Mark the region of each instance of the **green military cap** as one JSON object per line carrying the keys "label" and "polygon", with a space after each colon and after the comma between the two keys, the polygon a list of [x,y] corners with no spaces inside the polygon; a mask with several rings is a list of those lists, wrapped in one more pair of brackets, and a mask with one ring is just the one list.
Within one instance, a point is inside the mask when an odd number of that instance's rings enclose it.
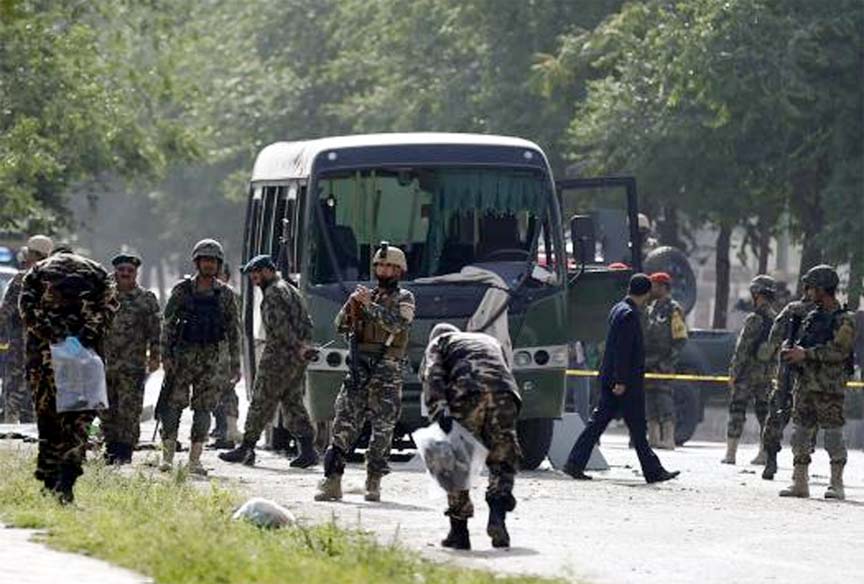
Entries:
{"label": "green military cap", "polygon": [[751,293],[755,294],[774,295],[776,292],[776,281],[771,276],[763,275],[758,275],[751,281],[750,288]]}
{"label": "green military cap", "polygon": [[245,274],[256,270],[265,269],[275,270],[276,266],[271,256],[266,254],[261,254],[250,259],[240,270]]}
{"label": "green military cap", "polygon": [[129,253],[119,253],[112,258],[111,262],[113,266],[117,266],[123,264],[131,264],[137,268],[141,266],[142,262],[141,258],[135,254]]}
{"label": "green military cap", "polygon": [[835,269],[829,265],[823,264],[811,268],[804,276],[802,280],[805,285],[815,288],[826,289],[835,289],[839,284],[839,278]]}

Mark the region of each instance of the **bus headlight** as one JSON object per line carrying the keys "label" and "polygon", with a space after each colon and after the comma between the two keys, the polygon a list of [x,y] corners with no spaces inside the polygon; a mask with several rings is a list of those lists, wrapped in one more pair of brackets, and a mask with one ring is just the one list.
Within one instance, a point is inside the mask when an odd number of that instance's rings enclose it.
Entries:
{"label": "bus headlight", "polygon": [[538,365],[543,366],[550,362],[550,356],[549,352],[544,349],[539,349],[534,354],[534,360]]}
{"label": "bus headlight", "polygon": [[517,367],[526,367],[531,365],[532,359],[531,354],[527,351],[521,350],[523,351],[517,351],[514,355],[514,365]]}
{"label": "bus headlight", "polygon": [[550,365],[558,366],[563,367],[567,365],[569,359],[568,348],[565,346],[554,347],[550,352]]}
{"label": "bus headlight", "polygon": [[337,351],[332,351],[327,354],[326,360],[327,364],[331,367],[339,367],[342,362],[341,354]]}

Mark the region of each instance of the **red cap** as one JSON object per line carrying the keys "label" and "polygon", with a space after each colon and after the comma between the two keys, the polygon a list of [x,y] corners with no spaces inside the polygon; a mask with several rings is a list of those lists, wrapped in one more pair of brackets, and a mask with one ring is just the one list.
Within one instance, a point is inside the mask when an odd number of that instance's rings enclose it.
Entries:
{"label": "red cap", "polygon": [[654,272],[649,277],[652,282],[667,284],[671,283],[671,277],[668,273],[664,272]]}
{"label": "red cap", "polygon": [[626,270],[630,268],[626,264],[622,262],[616,262],[609,264],[609,266],[608,266],[610,270]]}

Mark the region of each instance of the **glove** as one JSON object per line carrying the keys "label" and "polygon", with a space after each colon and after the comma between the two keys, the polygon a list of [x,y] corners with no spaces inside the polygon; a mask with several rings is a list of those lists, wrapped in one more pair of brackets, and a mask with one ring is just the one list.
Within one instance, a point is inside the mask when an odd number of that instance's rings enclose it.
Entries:
{"label": "glove", "polygon": [[449,409],[445,406],[436,416],[436,420],[438,424],[441,429],[445,434],[449,434],[452,430],[454,420],[450,413]]}

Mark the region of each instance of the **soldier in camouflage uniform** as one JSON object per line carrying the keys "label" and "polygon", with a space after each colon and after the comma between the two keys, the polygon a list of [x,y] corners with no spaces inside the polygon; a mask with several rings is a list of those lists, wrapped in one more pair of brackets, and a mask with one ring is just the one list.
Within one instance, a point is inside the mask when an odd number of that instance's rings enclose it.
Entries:
{"label": "soldier in camouflage uniform", "polygon": [[243,442],[237,449],[221,454],[219,458],[228,462],[239,462],[251,466],[255,463],[255,447],[266,424],[274,417],[277,407],[281,404],[287,428],[297,441],[300,453],[289,465],[298,468],[306,468],[319,462],[314,446],[315,432],[303,402],[306,368],[311,348],[312,322],[300,292],[281,278],[270,255],[261,255],[250,260],[242,270],[250,276],[253,284],[262,288],[261,318],[265,329],[265,344],[257,367],[252,399],[246,419]]}
{"label": "soldier in camouflage uniform", "polygon": [[[232,376],[229,343],[223,342],[220,348],[219,371],[219,378],[218,383],[221,388],[219,402],[214,412],[215,429],[212,435],[216,438],[209,448],[217,449],[233,449],[235,445],[242,437],[237,428],[237,421],[239,417],[239,400],[235,390],[236,382],[232,380]],[[217,277],[234,292],[238,310],[242,305],[240,296],[230,285],[230,269],[226,261]]]}
{"label": "soldier in camouflage uniform", "polygon": [[[653,303],[646,312],[647,321],[645,327],[646,372],[670,374],[676,372],[680,353],[687,341],[688,333],[683,310],[671,296],[671,277],[665,272],[651,273]],[[663,380],[646,380],[645,386],[646,404],[646,414],[650,446],[672,450],[675,446],[675,409],[674,392],[670,382]]]}
{"label": "soldier in camouflage uniform", "polygon": [[371,434],[366,455],[367,478],[365,500],[380,501],[380,479],[389,472],[388,461],[395,427],[401,408],[402,371],[415,309],[415,302],[412,292],[399,287],[399,280],[408,268],[404,252],[383,242],[372,259],[378,285],[374,291],[359,285],[337,315],[335,323],[338,331],[354,337],[349,343],[356,346],[357,363],[352,363],[352,371],[345,378],[336,401],[331,441],[324,458],[324,478],[314,499],[321,501],[338,500],[342,498],[341,481],[346,458],[367,421],[371,424]]}
{"label": "soldier in camouflage uniform", "polygon": [[105,341],[106,373],[109,409],[100,412],[101,426],[105,440],[105,460],[110,464],[131,464],[133,451],[139,439],[141,414],[143,405],[146,376],[160,368],[160,307],[154,293],[139,286],[137,280],[141,260],[138,256],[130,254],[118,254],[112,259],[119,307]]}
{"label": "soldier in camouflage uniform", "polygon": [[[454,325],[438,324],[431,331],[420,376],[423,384],[423,396],[431,420],[437,421],[445,433],[450,433],[454,419],[459,422],[490,450],[486,460],[489,471],[489,481],[485,497],[490,509],[487,531],[495,548],[509,547],[510,541],[505,522],[506,513],[515,509],[516,501],[512,493],[520,455],[516,426],[521,403],[518,387],[497,340],[484,333],[462,333]],[[468,490],[448,493],[448,511],[444,513],[450,517],[451,531],[441,545],[457,549],[471,549],[467,523],[474,510]]]}
{"label": "soldier in camouflage uniform", "polygon": [[[163,422],[162,439],[162,469],[167,471],[172,468],[180,419],[183,409],[191,404],[193,419],[188,469],[194,474],[205,475],[206,471],[201,464],[200,459],[210,426],[211,414],[219,401],[221,388],[219,384],[219,359],[220,345],[227,340],[230,356],[231,380],[236,383],[240,377],[239,346],[239,312],[233,291],[215,278],[225,257],[221,244],[213,239],[204,239],[195,244],[192,255],[198,273],[193,277],[186,277],[173,288],[164,312],[162,339],[162,356],[166,374],[157,407],[157,414]],[[190,385],[193,390],[190,403]]]}
{"label": "soldier in camouflage uniform", "polygon": [[815,309],[816,305],[807,299],[806,294],[804,299],[787,303],[776,318],[770,332],[768,340],[760,349],[759,359],[773,364],[776,382],[769,397],[769,410],[761,436],[762,448],[766,455],[766,465],[762,475],[763,479],[772,480],[777,470],[777,454],[781,449],[783,432],[790,419],[792,407],[792,394],[796,373],[794,369],[782,363],[778,363],[781,346],[785,344],[792,346],[799,340],[802,322],[808,313]]}
{"label": "soldier in camouflage uniform", "polygon": [[851,312],[840,305],[835,296],[839,281],[836,271],[831,266],[821,265],[809,270],[803,279],[809,298],[819,307],[807,315],[797,345],[781,350],[781,357],[787,363],[800,368],[794,388],[792,417],[794,428],[791,442],[793,453],[793,484],[779,493],[783,497],[809,497],[809,482],[808,469],[813,435],[821,427],[824,431],[824,446],[830,458],[831,472],[830,484],[824,496],[828,499],[844,499],[843,471],[848,457],[843,435],[845,386],[853,371],[853,350],[855,339],[855,319]]}
{"label": "soldier in camouflage uniform", "polygon": [[9,345],[5,356],[6,365],[3,379],[4,423],[31,423],[34,419],[34,409],[31,391],[28,386],[25,371],[25,343],[24,328],[19,310],[19,299],[24,277],[30,266],[48,257],[53,248],[53,241],[45,235],[36,235],[29,239],[22,269],[11,280],[4,294],[0,310],[0,338]]}
{"label": "soldier in camouflage uniform", "polygon": [[70,336],[77,337],[82,345],[103,355],[103,339],[110,327],[116,304],[113,282],[104,268],[97,263],[57,247],[53,255],[33,266],[25,276],[20,297],[20,309],[26,332],[27,375],[35,401],[39,439],[36,478],[44,483],[46,491],[54,493],[62,504],[73,502],[73,487],[82,470],[88,438],[87,430],[95,415],[94,411],[57,412],[56,405],[57,390],[52,369],[50,346]]}
{"label": "soldier in camouflage uniform", "polygon": [[[751,281],[750,290],[755,310],[746,317],[743,327],[738,337],[730,366],[730,383],[731,393],[727,431],[727,452],[721,462],[725,464],[735,464],[738,444],[743,431],[746,410],[748,402],[753,401],[755,413],[760,426],[760,436],[768,411],[768,396],[772,369],[770,361],[760,359],[760,350],[767,341],[776,315],[772,306],[774,299],[774,279],[765,275],[758,275]],[[762,450],[760,440],[760,452],[750,464],[765,464],[765,454]]]}

